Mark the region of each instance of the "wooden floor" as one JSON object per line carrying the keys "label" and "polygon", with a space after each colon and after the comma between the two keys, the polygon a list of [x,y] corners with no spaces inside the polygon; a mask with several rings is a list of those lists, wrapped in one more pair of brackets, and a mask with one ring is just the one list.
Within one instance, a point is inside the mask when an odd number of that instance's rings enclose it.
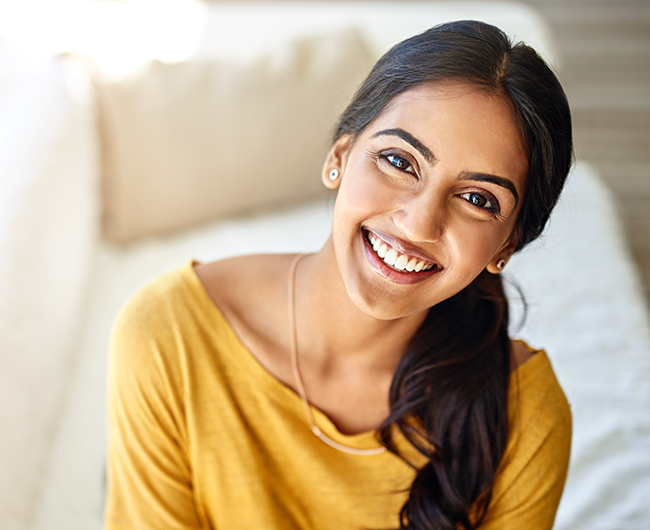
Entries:
{"label": "wooden floor", "polygon": [[551,26],[562,62],[560,76],[572,106],[577,158],[586,160],[596,166],[615,193],[630,245],[644,281],[646,294],[650,300],[650,0],[519,0],[533,7],[545,17]]}

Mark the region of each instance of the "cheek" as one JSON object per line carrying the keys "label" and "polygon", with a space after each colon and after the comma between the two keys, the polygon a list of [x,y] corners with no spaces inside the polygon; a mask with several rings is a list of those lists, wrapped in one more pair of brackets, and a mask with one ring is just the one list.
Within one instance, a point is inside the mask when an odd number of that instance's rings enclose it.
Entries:
{"label": "cheek", "polygon": [[373,215],[390,210],[391,203],[395,201],[394,191],[387,188],[377,174],[378,170],[371,161],[367,163],[357,163],[353,166],[348,166],[341,180],[341,184],[337,195],[334,212],[334,225],[343,228],[342,223],[346,224],[345,229],[357,230],[364,220]]}
{"label": "cheek", "polygon": [[458,215],[456,222],[449,224],[448,242],[450,249],[455,256],[458,267],[470,275],[476,276],[483,270],[499,251],[510,236],[512,229],[510,225],[496,227],[492,221],[487,221],[479,223],[470,221]]}

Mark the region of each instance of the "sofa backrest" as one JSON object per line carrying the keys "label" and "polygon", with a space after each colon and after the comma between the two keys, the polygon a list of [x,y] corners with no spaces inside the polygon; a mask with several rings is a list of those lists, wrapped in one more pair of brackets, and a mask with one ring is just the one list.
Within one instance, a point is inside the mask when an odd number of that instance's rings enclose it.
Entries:
{"label": "sofa backrest", "polygon": [[111,241],[124,242],[186,228],[215,218],[307,199],[325,192],[320,183],[320,170],[327,152],[334,122],[374,62],[395,43],[437,24],[453,20],[473,18],[495,24],[514,37],[532,45],[552,61],[553,54],[545,25],[534,12],[523,6],[501,3],[410,2],[290,3],[247,4],[211,3],[206,10],[204,27],[196,52],[184,61],[171,64],[152,62],[136,73],[117,81],[95,74],[99,97],[104,160],[104,233]]}

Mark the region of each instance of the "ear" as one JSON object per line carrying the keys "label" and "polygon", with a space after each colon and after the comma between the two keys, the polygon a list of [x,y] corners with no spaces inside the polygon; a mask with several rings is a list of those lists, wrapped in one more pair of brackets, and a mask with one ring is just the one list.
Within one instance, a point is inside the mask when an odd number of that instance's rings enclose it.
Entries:
{"label": "ear", "polygon": [[502,246],[486,267],[487,271],[493,274],[498,274],[502,272],[510,258],[517,248],[519,238],[516,234],[516,229],[515,229],[508,240]]}
{"label": "ear", "polygon": [[322,171],[321,180],[328,189],[337,189],[340,185],[344,172],[347,159],[347,155],[352,143],[350,134],[344,134],[334,143],[327,156]]}

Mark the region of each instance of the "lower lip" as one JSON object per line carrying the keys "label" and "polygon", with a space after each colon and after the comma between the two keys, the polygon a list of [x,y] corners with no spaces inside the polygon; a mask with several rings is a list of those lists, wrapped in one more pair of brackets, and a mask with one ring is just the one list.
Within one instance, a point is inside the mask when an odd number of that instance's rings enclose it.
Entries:
{"label": "lower lip", "polygon": [[365,232],[362,232],[361,235],[366,256],[372,268],[383,277],[392,282],[400,284],[412,284],[421,282],[442,271],[443,270],[436,267],[430,270],[422,272],[401,272],[394,269],[387,265],[375,252],[370,245]]}

